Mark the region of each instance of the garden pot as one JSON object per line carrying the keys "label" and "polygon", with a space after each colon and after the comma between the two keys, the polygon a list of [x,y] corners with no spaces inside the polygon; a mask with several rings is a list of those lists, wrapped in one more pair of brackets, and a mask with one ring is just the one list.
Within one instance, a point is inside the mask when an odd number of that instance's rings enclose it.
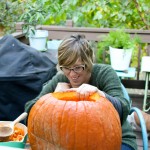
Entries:
{"label": "garden pot", "polygon": [[115,70],[121,71],[125,71],[128,70],[130,63],[133,49],[121,49],[109,47],[110,55],[110,59],[112,68]]}
{"label": "garden pot", "polygon": [[47,50],[47,46],[46,46],[48,35],[48,31],[46,30],[35,30],[35,33],[30,34],[29,36],[29,40],[30,46],[38,50],[39,51],[46,51]]}

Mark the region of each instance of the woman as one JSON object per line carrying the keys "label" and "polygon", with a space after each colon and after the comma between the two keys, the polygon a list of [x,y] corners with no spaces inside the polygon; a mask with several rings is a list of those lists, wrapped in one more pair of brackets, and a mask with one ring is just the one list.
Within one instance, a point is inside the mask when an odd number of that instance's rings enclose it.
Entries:
{"label": "woman", "polygon": [[42,96],[50,92],[54,92],[56,87],[58,83],[63,82],[68,83],[71,87],[70,91],[76,91],[78,94],[78,98],[82,99],[87,97],[93,93],[98,92],[99,94],[104,96],[113,104],[119,115],[122,126],[122,150],[137,150],[136,140],[135,142],[136,137],[133,133],[132,128],[126,120],[129,113],[130,105],[128,101],[124,97],[121,86],[121,83],[116,73],[109,65],[99,64],[93,64],[93,60],[94,54],[92,49],[89,43],[83,35],[73,35],[63,40],[58,49],[58,67],[62,71],[60,71],[49,81],[45,84],[41,92],[37,98],[33,100],[28,102],[25,107],[25,111],[29,112],[31,108],[38,99]]}

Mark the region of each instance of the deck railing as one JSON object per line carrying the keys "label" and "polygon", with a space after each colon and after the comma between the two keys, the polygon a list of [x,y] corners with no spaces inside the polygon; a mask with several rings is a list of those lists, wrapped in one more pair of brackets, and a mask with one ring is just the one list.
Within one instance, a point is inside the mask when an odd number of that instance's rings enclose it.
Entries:
{"label": "deck railing", "polygon": [[[88,40],[95,41],[101,41],[104,35],[106,35],[111,31],[109,30],[114,30],[116,29],[108,28],[98,28],[80,27],[75,27],[74,28],[73,23],[70,19],[66,22],[66,26],[50,26],[44,25],[38,26],[38,28],[44,30],[48,30],[49,34],[48,38],[49,40],[58,39],[56,40],[62,39],[66,36],[76,33],[84,34]],[[138,53],[138,62],[136,68],[136,78],[131,80],[129,79],[122,79],[122,81],[125,86],[125,87],[129,88],[144,89],[145,87],[145,81],[140,79],[140,75],[141,59],[141,49],[139,46]],[[131,37],[134,37],[136,33],[141,39],[142,44],[143,43],[147,43],[148,44],[146,52],[148,57],[149,55],[150,57],[150,30],[141,30],[129,29],[124,30],[129,33],[130,33]],[[16,33],[13,33],[14,38],[15,37],[24,43],[28,44],[29,43],[28,38],[27,40],[22,32],[22,24],[24,23],[17,23],[16,26]],[[149,65],[150,67],[150,64],[148,64]]]}

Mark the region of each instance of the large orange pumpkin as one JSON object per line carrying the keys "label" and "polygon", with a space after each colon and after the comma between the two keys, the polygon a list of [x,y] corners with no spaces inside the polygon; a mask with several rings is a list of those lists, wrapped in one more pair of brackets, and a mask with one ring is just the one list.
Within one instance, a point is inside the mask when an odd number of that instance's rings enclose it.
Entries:
{"label": "large orange pumpkin", "polygon": [[111,103],[105,98],[101,97],[97,94],[94,94],[85,100],[79,100],[77,97],[75,92],[60,92],[48,94],[40,98],[32,108],[29,115],[28,120],[28,131],[29,139],[31,146],[32,150],[120,150],[121,148],[122,135],[120,122],[118,114]]}

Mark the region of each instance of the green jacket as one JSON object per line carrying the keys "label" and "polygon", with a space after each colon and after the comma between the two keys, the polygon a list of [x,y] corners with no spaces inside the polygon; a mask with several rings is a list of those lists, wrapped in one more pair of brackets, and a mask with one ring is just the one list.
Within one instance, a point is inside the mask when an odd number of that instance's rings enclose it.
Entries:
{"label": "green jacket", "polygon": [[[120,79],[118,77],[116,73],[109,65],[99,64],[94,64],[93,67],[91,77],[89,83],[91,85],[95,86],[102,91],[103,91],[107,94],[118,99],[121,103],[123,112],[122,127],[122,143],[125,143],[129,145],[135,149],[136,150],[137,148],[136,141],[136,137],[132,130],[131,126],[130,125],[126,120],[130,110],[130,106],[129,101],[125,99],[122,91]],[[62,82],[64,82],[69,83],[68,79],[65,77],[63,73],[59,73],[59,71],[53,78],[44,85],[42,90],[38,97],[37,97],[33,100],[30,101],[26,103],[25,107],[25,111],[29,113],[29,112],[31,108],[40,97],[48,93],[54,92],[55,89],[57,85],[57,83]]]}

